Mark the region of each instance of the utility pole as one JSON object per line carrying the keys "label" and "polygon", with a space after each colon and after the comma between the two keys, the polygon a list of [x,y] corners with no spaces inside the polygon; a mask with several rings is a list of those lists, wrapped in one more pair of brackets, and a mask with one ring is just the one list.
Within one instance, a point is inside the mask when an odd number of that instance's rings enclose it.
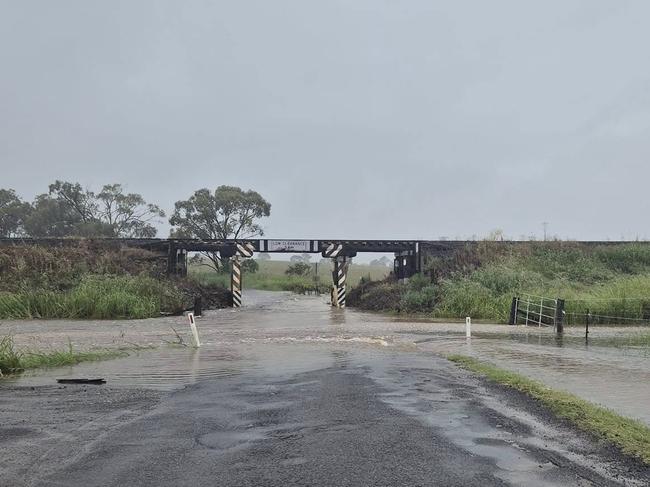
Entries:
{"label": "utility pole", "polygon": [[546,241],[547,239],[547,232],[548,222],[542,222],[543,228],[543,240]]}

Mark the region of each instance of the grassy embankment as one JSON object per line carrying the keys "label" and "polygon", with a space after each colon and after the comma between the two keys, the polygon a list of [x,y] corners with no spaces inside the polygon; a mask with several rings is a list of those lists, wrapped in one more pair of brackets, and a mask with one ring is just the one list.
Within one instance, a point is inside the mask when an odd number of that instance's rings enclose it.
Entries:
{"label": "grassy embankment", "polygon": [[144,276],[90,276],[83,277],[80,283],[69,291],[37,290],[28,291],[24,290],[12,293],[0,293],[0,318],[7,319],[46,318],[57,318],[74,319],[79,318],[100,319],[144,318],[160,315],[161,312],[179,310],[183,308],[183,297],[178,289],[168,283]]}
{"label": "grassy embankment", "polygon": [[126,350],[102,350],[86,351],[74,350],[71,343],[67,350],[51,351],[46,352],[20,351],[15,348],[13,342],[12,338],[7,336],[0,339],[0,377],[6,375],[19,373],[27,369],[34,368],[73,365],[81,362],[103,360],[127,355]]}
{"label": "grassy embankment", "polygon": [[638,318],[650,318],[650,244],[638,243],[590,247],[572,242],[539,242],[509,247],[493,242],[482,242],[472,248],[465,249],[448,259],[428,262],[428,273],[435,278],[417,276],[404,286],[390,281],[379,283],[363,283],[348,297],[348,304],[366,309],[429,314],[434,317],[447,318],[461,318],[466,316],[507,323],[512,297],[520,293],[566,299],[567,320],[570,324],[574,314],[583,315],[589,309],[592,313],[609,316],[628,316]]}
{"label": "grassy embankment", "polygon": [[[277,291],[290,291],[303,293],[314,289],[317,283],[321,293],[328,293],[332,282],[331,276],[332,268],[331,262],[325,263],[318,263],[318,271],[316,275],[316,266],[312,264],[312,272],[306,276],[289,276],[284,273],[292,263],[288,261],[270,260],[256,260],[260,268],[254,273],[248,273],[244,270],[242,279],[244,288]],[[351,264],[348,273],[348,281],[351,285],[355,285],[363,278],[377,280],[385,278],[390,270],[390,267],[360,264]],[[230,287],[230,275],[223,273],[217,273],[202,266],[191,266],[190,271],[191,275],[201,283],[208,284],[218,284]]]}
{"label": "grassy embankment", "polygon": [[123,248],[84,241],[79,241],[63,247],[20,246],[0,248],[0,319],[58,318],[71,319],[134,319],[179,313],[191,306],[195,294],[204,295],[204,306],[224,304],[226,291],[222,288],[207,289],[190,280],[166,279],[164,261],[160,256],[144,250]]}
{"label": "grassy embankment", "polygon": [[558,417],[569,420],[579,428],[597,436],[617,446],[623,452],[641,459],[645,463],[650,464],[650,428],[640,421],[623,417],[609,410],[586,401],[568,393],[551,389],[540,383],[515,373],[507,371],[463,355],[452,355],[447,358],[462,367],[482,376],[493,382],[504,385],[519,391],[538,401],[553,412]]}

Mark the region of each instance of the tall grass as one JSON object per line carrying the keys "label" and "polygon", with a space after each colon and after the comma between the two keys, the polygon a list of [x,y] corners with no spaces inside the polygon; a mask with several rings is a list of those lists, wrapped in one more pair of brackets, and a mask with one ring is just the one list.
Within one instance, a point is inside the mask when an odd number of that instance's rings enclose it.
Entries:
{"label": "tall grass", "polygon": [[348,303],[368,309],[377,309],[372,303],[382,303],[382,309],[412,312],[427,312],[439,318],[461,318],[465,316],[502,322],[507,322],[512,296],[522,293],[565,299],[568,324],[589,310],[592,314],[650,320],[650,244],[626,244],[591,247],[568,243],[562,245],[555,243],[544,245],[539,243],[514,248],[505,253],[502,249],[490,256],[483,247],[479,247],[475,256],[464,255],[460,265],[452,259],[447,262],[436,261],[435,265],[446,270],[444,274],[432,269],[430,273],[439,277],[435,283],[417,278],[404,285],[388,282],[381,285],[361,286],[362,292],[352,292]]}
{"label": "tall grass", "polygon": [[[626,318],[645,319],[650,318],[650,274],[645,274],[632,276],[615,274],[610,279],[590,284],[565,278],[557,279],[548,279],[541,275],[535,279],[530,279],[530,274],[502,268],[498,270],[490,266],[467,276],[456,276],[440,283],[439,301],[433,311],[437,317],[459,317],[465,314],[478,318],[489,319],[504,322],[508,319],[510,302],[513,296],[522,293],[566,299],[567,325],[576,321],[575,316],[584,316],[588,311],[597,315]],[[627,320],[620,320],[623,324]],[[510,280],[508,285],[503,284]]]}
{"label": "tall grass", "polygon": [[595,435],[617,446],[623,452],[638,458],[645,463],[650,465],[650,428],[640,421],[621,416],[609,410],[579,398],[569,393],[552,389],[538,382],[518,374],[498,368],[490,364],[479,361],[471,357],[460,355],[452,355],[447,357],[451,361],[466,369],[485,377],[489,380],[519,391],[538,401],[552,411],[556,416],[569,420],[579,428]]}
{"label": "tall grass", "polygon": [[32,368],[71,365],[86,361],[95,361],[127,355],[125,350],[106,350],[84,351],[74,350],[71,342],[65,350],[46,351],[20,351],[15,348],[13,340],[10,336],[0,337],[0,376],[19,373],[26,369]]}
{"label": "tall grass", "polygon": [[170,312],[180,311],[183,307],[183,295],[170,283],[143,276],[86,276],[71,291],[63,292],[40,290],[9,293],[0,293],[0,318],[7,319],[46,318],[58,318],[73,319],[77,318],[100,319],[111,319],[142,318],[157,316],[163,311]]}
{"label": "tall grass", "polygon": [[0,338],[0,377],[4,374],[17,372],[23,369],[21,354],[14,349],[13,340],[9,335],[4,337]]}

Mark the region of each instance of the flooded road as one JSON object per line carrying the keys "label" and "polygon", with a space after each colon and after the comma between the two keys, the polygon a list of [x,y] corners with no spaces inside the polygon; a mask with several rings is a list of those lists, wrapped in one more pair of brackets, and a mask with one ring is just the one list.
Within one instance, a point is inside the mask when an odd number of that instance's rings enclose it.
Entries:
{"label": "flooded road", "polygon": [[[639,333],[650,333],[648,329],[631,329],[595,328],[587,345],[581,328],[567,328],[563,339],[558,340],[549,328],[475,324],[471,341],[464,338],[464,324],[411,321],[386,315],[337,310],[327,306],[324,297],[307,297],[275,292],[247,291],[244,309],[210,311],[197,320],[203,345],[201,349],[173,345],[178,339],[175,330],[187,344],[191,341],[186,320],[181,317],[126,321],[25,321],[0,323],[0,335],[12,334],[18,347],[35,349],[66,348],[70,342],[76,347],[154,346],[155,350],[132,353],[128,359],[84,364],[64,369],[32,371],[17,379],[20,384],[50,384],[53,377],[80,375],[109,377],[112,385],[139,386],[168,389],[191,384],[201,379],[239,374],[253,369],[283,372],[300,372],[325,367],[331,363],[330,351],[338,346],[348,351],[362,351],[380,356],[382,351],[392,350],[441,354],[460,353],[489,361],[501,367],[522,373],[555,388],[567,391],[631,417],[650,423],[650,347],[625,346],[629,337]],[[292,360],[281,360],[288,353]]]}
{"label": "flooded road", "polygon": [[[650,480],[646,471],[550,417],[517,395],[484,384],[439,356],[448,353],[465,353],[511,368],[648,422],[648,359],[642,349],[612,347],[594,337],[588,347],[569,331],[561,344],[545,329],[515,329],[499,325],[475,324],[475,336],[468,342],[464,337],[464,325],[399,320],[392,317],[329,308],[323,298],[248,291],[244,309],[209,312],[197,321],[203,345],[199,350],[176,344],[178,337],[189,343],[187,323],[180,317],[124,322],[3,322],[0,334],[12,333],[18,345],[36,348],[66,346],[69,340],[77,347],[153,346],[157,348],[132,353],[128,358],[32,372],[0,384],[0,485],[564,485],[646,485]],[[105,377],[108,386],[57,386],[56,377]]]}

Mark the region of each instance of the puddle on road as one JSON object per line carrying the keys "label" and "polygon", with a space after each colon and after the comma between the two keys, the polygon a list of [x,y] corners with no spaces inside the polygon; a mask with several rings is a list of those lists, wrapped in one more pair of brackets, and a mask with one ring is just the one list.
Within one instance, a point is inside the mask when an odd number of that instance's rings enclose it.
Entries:
{"label": "puddle on road", "polygon": [[568,328],[564,338],[558,341],[550,330],[482,324],[474,324],[474,337],[468,341],[464,338],[464,324],[414,321],[377,314],[337,310],[327,306],[323,297],[302,297],[281,293],[247,291],[245,308],[209,312],[197,321],[204,346],[197,350],[187,347],[174,347],[165,343],[176,339],[172,326],[189,341],[188,326],[182,317],[129,321],[30,321],[0,323],[0,334],[14,334],[17,344],[33,348],[64,348],[69,340],[78,348],[105,347],[133,344],[157,346],[155,350],[135,352],[128,358],[81,364],[71,367],[29,372],[18,378],[2,382],[23,385],[52,384],[57,377],[105,377],[111,385],[168,389],[194,383],[202,379],[231,377],[243,374],[266,374],[285,375],[332,366],[333,351],[344,350],[382,355],[386,351],[402,352],[408,361],[409,353],[421,351],[441,354],[464,353],[534,378],[550,386],[566,390],[630,416],[650,422],[650,359],[647,348],[620,346],[626,342],[625,334],[636,331],[595,329],[587,346],[580,330]]}
{"label": "puddle on road", "polygon": [[13,378],[5,379],[0,385],[0,391],[3,384],[25,386],[55,385],[58,378],[104,378],[110,387],[138,387],[162,390],[171,390],[196,383],[203,380],[234,377],[244,374],[283,377],[288,377],[300,373],[330,367],[336,360],[329,348],[295,344],[270,344],[244,344],[236,350],[206,346],[198,349],[182,347],[165,347],[154,350],[145,350],[131,353],[128,357],[96,362],[85,362],[73,366],[31,370]]}

